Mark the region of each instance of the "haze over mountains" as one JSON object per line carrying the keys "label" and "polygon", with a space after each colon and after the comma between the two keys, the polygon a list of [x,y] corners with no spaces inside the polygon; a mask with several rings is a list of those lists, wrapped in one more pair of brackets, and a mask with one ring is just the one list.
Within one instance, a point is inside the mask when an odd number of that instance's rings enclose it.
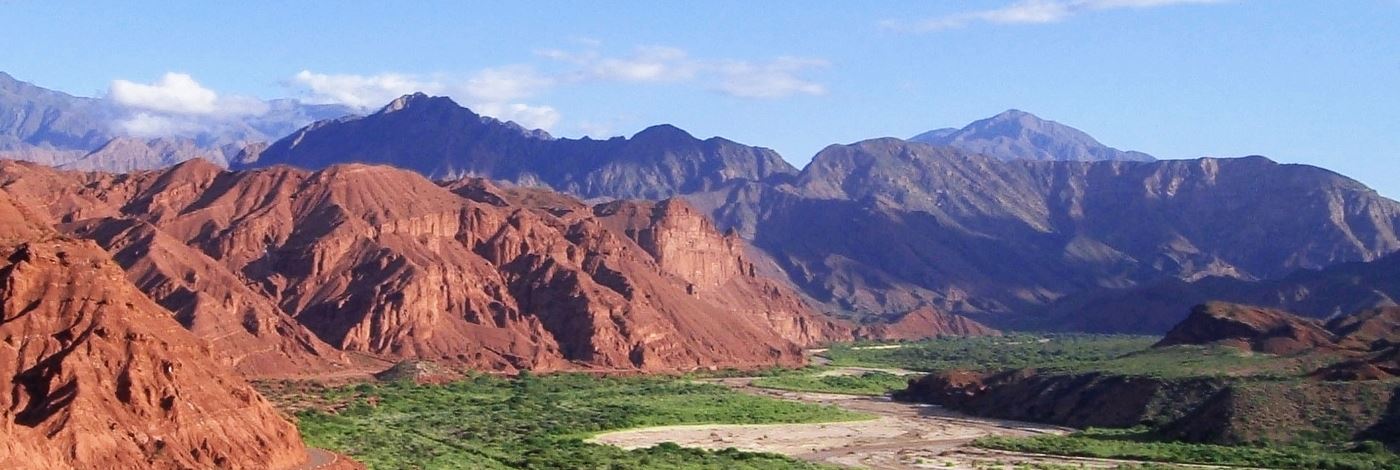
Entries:
{"label": "haze over mountains", "polygon": [[158,168],[197,157],[225,165],[247,145],[276,139],[312,122],[351,114],[353,110],[344,106],[304,104],[295,100],[281,99],[260,103],[261,112],[192,125],[164,122],[159,117],[121,106],[109,99],[80,97],[44,88],[18,80],[0,71],[0,110],[6,110],[0,117],[0,157],[20,159],[53,165],[70,165],[74,168],[119,171]]}

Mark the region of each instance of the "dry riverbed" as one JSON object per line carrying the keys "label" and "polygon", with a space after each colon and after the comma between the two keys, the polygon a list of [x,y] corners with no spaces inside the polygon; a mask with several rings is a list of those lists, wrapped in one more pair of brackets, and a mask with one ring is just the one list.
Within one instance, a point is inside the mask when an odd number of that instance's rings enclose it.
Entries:
{"label": "dry riverbed", "polygon": [[697,425],[656,427],[605,433],[594,437],[589,441],[628,449],[648,447],[667,441],[683,446],[717,450],[731,447],[748,451],[777,453],[808,461],[852,467],[880,469],[958,468],[966,469],[1007,468],[1042,465],[1069,465],[1078,468],[1114,468],[1126,462],[1108,460],[1022,454],[977,449],[967,445],[974,439],[987,435],[1024,436],[1048,433],[1064,434],[1073,430],[1052,426],[968,417],[931,406],[895,402],[886,398],[780,391],[753,387],[751,378],[727,378],[714,381],[743,392],[802,402],[833,405],[874,416],[872,420],[838,423],[758,425]]}

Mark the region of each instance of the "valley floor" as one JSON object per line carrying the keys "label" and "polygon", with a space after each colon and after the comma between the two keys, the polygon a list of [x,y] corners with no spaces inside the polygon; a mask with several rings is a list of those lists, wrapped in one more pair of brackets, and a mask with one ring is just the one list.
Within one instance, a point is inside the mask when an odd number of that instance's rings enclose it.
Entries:
{"label": "valley floor", "polygon": [[[1043,467],[1110,468],[1136,465],[1142,462],[1054,456],[986,450],[970,446],[973,440],[987,436],[1013,437],[1070,433],[1073,429],[1029,423],[969,417],[932,406],[897,402],[878,397],[772,390],[754,386],[755,377],[712,379],[742,393],[799,402],[834,406],[854,412],[877,416],[875,420],[835,423],[745,425],[706,425],[664,426],[603,433],[588,441],[628,449],[645,448],[669,441],[681,446],[715,450],[731,448],[747,451],[775,453],[817,463],[874,469]],[[845,373],[863,373],[870,369],[850,370],[836,369]]]}

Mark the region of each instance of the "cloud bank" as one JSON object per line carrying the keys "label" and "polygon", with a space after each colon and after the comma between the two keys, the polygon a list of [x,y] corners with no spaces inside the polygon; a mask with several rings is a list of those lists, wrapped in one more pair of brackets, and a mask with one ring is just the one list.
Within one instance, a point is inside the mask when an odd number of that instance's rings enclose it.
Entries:
{"label": "cloud bank", "polygon": [[256,98],[240,96],[221,96],[216,92],[203,86],[188,74],[171,72],[165,74],[158,80],[149,84],[138,83],[122,79],[114,80],[109,87],[107,98],[118,107],[127,113],[114,124],[117,128],[127,134],[143,137],[176,136],[190,136],[234,123],[243,118],[265,114],[269,109],[269,104]]}
{"label": "cloud bank", "polygon": [[[330,74],[304,70],[294,75],[286,84],[296,89],[304,101],[322,104],[342,104],[368,112],[404,94],[416,92],[448,96],[481,114],[516,122],[526,127],[550,130],[561,121],[561,113],[553,107],[539,102],[543,95],[560,88],[583,86],[594,83],[625,83],[643,85],[690,85],[742,99],[772,100],[797,96],[825,95],[826,86],[806,77],[809,72],[828,67],[829,63],[819,59],[784,57],[760,61],[726,59],[712,60],[696,58],[683,49],[663,46],[642,46],[620,55],[607,55],[599,51],[600,42],[577,40],[582,50],[549,49],[537,51],[536,56],[546,59],[542,65],[518,64],[482,69],[464,76],[387,73],[373,75]],[[582,122],[578,126],[591,136],[606,132],[611,126]]]}

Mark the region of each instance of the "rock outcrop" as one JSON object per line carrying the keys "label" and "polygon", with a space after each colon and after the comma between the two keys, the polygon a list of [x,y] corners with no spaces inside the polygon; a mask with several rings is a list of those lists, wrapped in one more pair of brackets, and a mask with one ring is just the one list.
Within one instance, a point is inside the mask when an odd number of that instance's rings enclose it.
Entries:
{"label": "rock outcrop", "polygon": [[930,307],[924,307],[907,313],[895,320],[889,322],[863,326],[855,332],[858,338],[889,340],[915,340],[938,337],[1000,336],[1001,332],[963,316],[945,313]]}
{"label": "rock outcrop", "polygon": [[1339,348],[1334,335],[1319,322],[1302,318],[1285,312],[1254,307],[1216,302],[1195,307],[1188,318],[1171,330],[1154,347],[1162,347],[1189,344],[1199,345],[1216,344],[1271,354],[1288,355],[1314,350],[1333,350]]}
{"label": "rock outcrop", "polygon": [[144,296],[96,243],[60,237],[0,190],[0,326],[0,442],[0,467],[22,469],[136,469],[235,468],[246,469],[291,468],[307,458],[297,430],[232,370],[212,360],[208,344],[193,338],[166,310]]}
{"label": "rock outcrop", "polygon": [[1212,302],[1195,307],[1186,319],[1171,330],[1155,347],[1167,347],[1177,345],[1219,345],[1278,355],[1291,355],[1308,352],[1323,352],[1354,356],[1372,355],[1361,362],[1382,363],[1393,356],[1388,351],[1400,344],[1400,308],[1384,308],[1367,310],[1335,318],[1325,323],[1282,311],[1222,302]]}

